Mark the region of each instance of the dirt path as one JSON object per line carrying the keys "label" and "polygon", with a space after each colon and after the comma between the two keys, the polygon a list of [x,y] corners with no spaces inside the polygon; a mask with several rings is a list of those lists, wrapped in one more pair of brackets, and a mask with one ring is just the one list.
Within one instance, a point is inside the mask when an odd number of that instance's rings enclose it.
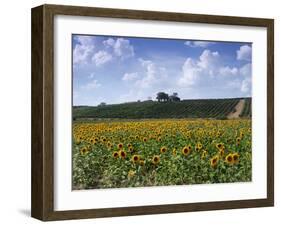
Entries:
{"label": "dirt path", "polygon": [[235,107],[235,110],[228,114],[227,118],[230,119],[239,118],[239,116],[242,112],[245,104],[245,99],[242,99],[242,101],[241,99]]}

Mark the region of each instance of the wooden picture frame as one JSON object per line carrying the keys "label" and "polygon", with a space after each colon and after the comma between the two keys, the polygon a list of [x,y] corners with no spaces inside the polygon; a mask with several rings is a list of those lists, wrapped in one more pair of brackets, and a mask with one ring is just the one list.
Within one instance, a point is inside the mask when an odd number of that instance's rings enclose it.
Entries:
{"label": "wooden picture frame", "polygon": [[[53,5],[43,5],[32,9],[32,118],[32,188],[31,213],[32,217],[45,221],[58,220],[90,218],[122,216],[150,214],[155,214],[196,211],[259,207],[274,206],[274,21],[270,19],[253,18],[191,14],[116,9],[84,7]],[[54,140],[53,136],[54,132],[54,19],[54,15],[62,15],[135,19],[146,20],[183,22],[212,24],[223,25],[233,25],[263,27],[267,29],[267,198],[263,199],[255,199],[232,201],[226,201],[195,203],[184,203],[164,205],[144,206],[113,208],[87,209],[82,209],[63,211],[54,211]]]}

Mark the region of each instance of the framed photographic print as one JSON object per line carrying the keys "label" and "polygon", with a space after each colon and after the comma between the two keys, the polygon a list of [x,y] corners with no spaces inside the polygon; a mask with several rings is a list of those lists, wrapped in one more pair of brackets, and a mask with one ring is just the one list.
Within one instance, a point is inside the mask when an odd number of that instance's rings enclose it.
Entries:
{"label": "framed photographic print", "polygon": [[250,18],[114,9],[50,5],[43,5],[32,9],[32,216],[43,221],[54,220],[90,218],[225,209],[273,206],[274,202],[274,25],[273,19]]}

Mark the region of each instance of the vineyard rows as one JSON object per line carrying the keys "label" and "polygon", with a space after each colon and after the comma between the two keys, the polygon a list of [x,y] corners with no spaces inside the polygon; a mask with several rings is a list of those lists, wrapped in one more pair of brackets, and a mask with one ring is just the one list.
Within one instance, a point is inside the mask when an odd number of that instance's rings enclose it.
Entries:
{"label": "vineyard rows", "polygon": [[[222,119],[226,118],[229,113],[234,111],[235,107],[240,100],[238,97],[233,99],[218,99],[196,100],[184,100],[180,102],[171,102],[161,103],[153,101],[138,102],[109,105],[93,107],[82,106],[73,108],[73,118],[110,118],[127,119],[150,118],[213,118]],[[251,98],[246,98],[244,107],[240,117],[251,117]]]}

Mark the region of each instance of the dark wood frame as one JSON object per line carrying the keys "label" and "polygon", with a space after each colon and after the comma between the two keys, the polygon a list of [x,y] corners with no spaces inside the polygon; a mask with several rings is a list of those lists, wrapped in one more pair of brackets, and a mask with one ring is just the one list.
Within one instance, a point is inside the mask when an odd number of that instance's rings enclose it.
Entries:
{"label": "dark wood frame", "polygon": [[[31,213],[32,217],[45,221],[56,220],[108,217],[135,215],[168,213],[192,211],[212,210],[242,208],[274,206],[274,19],[269,19],[253,18],[221,16],[160,12],[117,9],[83,7],[52,5],[43,5],[32,9],[32,171],[32,188]],[[84,210],[54,211],[54,193],[53,188],[54,184],[53,155],[53,130],[54,118],[53,114],[54,110],[53,99],[54,92],[53,65],[53,51],[54,15],[92,16],[101,17],[120,18],[163,21],[192,22],[197,23],[232,25],[263,27],[267,28],[267,198],[263,199],[228,201],[197,203],[187,203],[164,205],[96,209]]]}

